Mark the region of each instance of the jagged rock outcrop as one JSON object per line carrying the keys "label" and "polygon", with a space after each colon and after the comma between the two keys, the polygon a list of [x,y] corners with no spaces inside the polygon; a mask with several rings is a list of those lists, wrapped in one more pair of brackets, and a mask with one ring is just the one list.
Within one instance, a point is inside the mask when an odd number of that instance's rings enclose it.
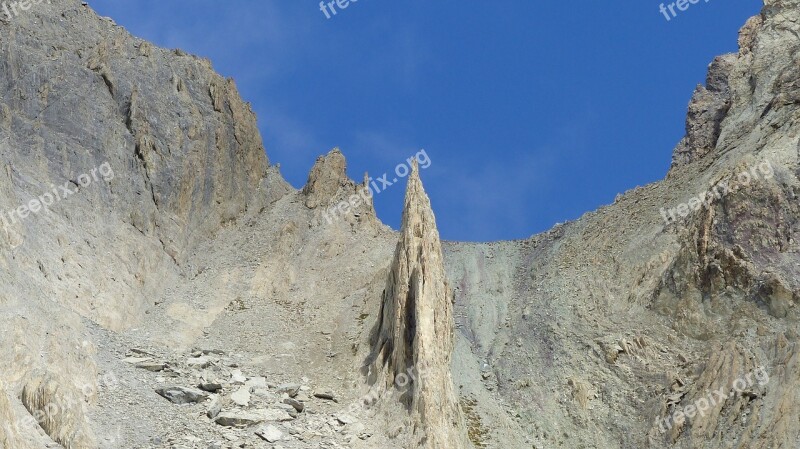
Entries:
{"label": "jagged rock outcrop", "polygon": [[408,181],[400,236],[383,295],[379,326],[374,337],[371,381],[382,383],[390,389],[401,386],[406,389],[400,399],[411,415],[412,447],[435,449],[465,449],[469,447],[465,423],[458,396],[451,377],[451,362],[454,345],[453,293],[446,278],[440,239],[429,199],[423,188],[415,161]]}
{"label": "jagged rock outcrop", "polygon": [[340,149],[335,148],[326,155],[318,157],[301,192],[305,197],[305,205],[310,209],[316,209],[318,222],[323,225],[329,225],[339,221],[353,225],[357,223],[365,223],[373,227],[378,224],[373,199],[374,194],[369,183],[370,177],[365,173],[363,184],[357,184],[346,175],[346,160]]}
{"label": "jagged rock outcrop", "polygon": [[321,206],[327,206],[337,193],[342,186],[346,185],[348,178],[346,174],[346,164],[345,157],[338,148],[334,148],[327,155],[318,157],[316,162],[309,175],[307,183],[302,191],[307,197],[306,202],[306,206],[312,209]]}
{"label": "jagged rock outcrop", "polygon": [[736,55],[729,54],[715,58],[709,67],[706,85],[697,86],[689,105],[686,123],[686,135],[673,152],[673,168],[701,158],[714,149],[721,131],[721,125],[731,103],[731,94],[728,82],[728,78],[736,60]]}

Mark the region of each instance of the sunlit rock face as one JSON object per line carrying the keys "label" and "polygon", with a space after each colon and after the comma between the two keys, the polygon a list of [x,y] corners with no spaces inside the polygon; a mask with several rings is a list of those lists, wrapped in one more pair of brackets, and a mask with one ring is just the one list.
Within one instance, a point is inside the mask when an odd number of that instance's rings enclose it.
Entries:
{"label": "sunlit rock face", "polygon": [[401,399],[411,413],[412,447],[438,449],[471,447],[468,442],[465,422],[451,376],[451,363],[454,335],[453,294],[446,277],[440,240],[429,198],[425,192],[415,163],[408,181],[401,231],[383,297],[381,322],[377,332],[371,369],[383,372],[382,376],[387,388],[392,388],[399,383],[408,383],[407,390]]}

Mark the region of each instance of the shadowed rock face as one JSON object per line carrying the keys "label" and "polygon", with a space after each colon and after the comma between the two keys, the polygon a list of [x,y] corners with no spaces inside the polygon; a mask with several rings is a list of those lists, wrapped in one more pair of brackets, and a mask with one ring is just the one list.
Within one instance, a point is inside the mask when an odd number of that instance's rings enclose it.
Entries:
{"label": "shadowed rock face", "polygon": [[[233,222],[247,210],[260,208],[263,202],[259,187],[269,165],[251,108],[239,98],[234,83],[215,74],[208,60],[156,47],[132,36],[108,20],[101,20],[78,0],[40,3],[6,23],[0,23],[0,150],[3,226],[0,237],[6,248],[42,247],[38,265],[52,276],[64,278],[61,268],[79,265],[117,283],[85,281],[78,299],[64,290],[55,294],[82,315],[117,329],[134,324],[145,303],[139,292],[157,287],[161,280],[149,276],[150,272],[163,272],[184,263],[199,242],[207,240],[224,225]],[[52,206],[23,220],[8,216],[10,211],[52,192],[59,192]],[[113,241],[114,263],[89,254]],[[72,231],[58,232],[61,225],[79,227],[88,235],[77,237]],[[79,184],[87,175],[91,183],[86,186]],[[74,193],[62,193],[61,185]]]}
{"label": "shadowed rock face", "polygon": [[467,448],[466,428],[450,372],[454,338],[453,293],[446,278],[440,239],[429,199],[423,188],[415,161],[408,182],[400,236],[383,296],[381,320],[377,331],[372,363],[374,371],[382,372],[386,388],[393,388],[403,378],[411,382],[402,398],[413,417],[413,434],[415,447],[438,449],[458,449]]}
{"label": "shadowed rock face", "polygon": [[[9,428],[0,431],[0,439],[9,448],[41,447],[35,421],[25,420],[48,405],[68,403],[74,405],[42,420],[41,426],[50,438],[69,448],[92,447],[93,433],[85,418],[84,408],[92,407],[96,398],[81,393],[81,386],[94,383],[93,347],[81,317],[118,332],[139,324],[156,295],[184,266],[197,245],[252,210],[263,206],[261,183],[269,166],[252,111],[239,97],[233,82],[216,74],[207,60],[156,47],[130,35],[77,0],[36,3],[11,20],[0,19],[0,214],[0,291],[0,357],[4,362],[0,373],[11,408],[0,412]],[[37,212],[9,215],[39,197],[52,204]]]}

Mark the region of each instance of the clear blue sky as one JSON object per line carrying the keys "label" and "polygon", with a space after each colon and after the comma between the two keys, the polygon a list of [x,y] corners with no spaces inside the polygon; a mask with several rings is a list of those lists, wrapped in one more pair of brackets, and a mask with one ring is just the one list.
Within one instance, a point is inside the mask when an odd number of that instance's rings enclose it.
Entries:
{"label": "clear blue sky", "polygon": [[[762,7],[758,0],[703,0],[667,22],[656,0],[600,1],[411,1],[360,0],[328,20],[315,0],[136,0],[93,0],[89,4],[135,34],[163,46],[182,49],[211,59],[217,72],[235,79],[244,99],[253,104],[271,163],[280,163],[284,177],[297,188],[303,185],[316,157],[337,146],[347,155],[349,175],[360,182],[365,171],[379,176],[424,147],[433,164],[422,173],[444,239],[478,241],[525,238],[613,201],[617,193],[663,178],[669,166],[672,149],[683,135],[686,108],[695,85],[704,82],[707,65],[715,55],[736,50],[737,30]],[[402,208],[403,182],[375,197],[380,219],[397,229]]]}

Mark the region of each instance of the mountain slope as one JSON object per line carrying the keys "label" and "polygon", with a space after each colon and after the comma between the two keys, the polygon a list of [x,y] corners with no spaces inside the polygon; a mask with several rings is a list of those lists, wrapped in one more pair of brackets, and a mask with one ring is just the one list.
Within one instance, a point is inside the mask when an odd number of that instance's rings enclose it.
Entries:
{"label": "mountain slope", "polygon": [[[207,60],[153,46],[130,35],[76,0],[39,4],[0,27],[0,209],[5,212],[0,241],[0,357],[8,362],[0,367],[0,448],[274,447],[401,447],[415,432],[409,401],[390,375],[387,389],[376,389],[368,362],[374,360],[372,331],[380,328],[397,243],[417,240],[381,225],[362,185],[346,177],[344,156],[337,149],[318,159],[303,190],[294,190],[268,162],[251,110],[237,95],[233,82],[216,76]],[[798,230],[800,1],[772,0],[740,31],[739,53],[716,58],[689,105],[686,137],[676,146],[671,170],[663,181],[626,192],[613,204],[524,241],[442,244],[445,280],[433,251],[413,265],[453,290],[452,342],[422,333],[405,362],[450,361],[453,392],[444,403],[463,419],[474,447],[746,448],[796,447],[800,439],[798,319]],[[329,223],[329,208],[355,197],[360,203]],[[410,403],[418,405],[447,392],[427,389]],[[400,301],[395,317],[424,316],[432,310],[412,312]],[[399,285],[426,292],[418,278],[402,278]],[[431,213],[424,233],[439,237]],[[448,316],[446,303],[430,301],[435,312]],[[405,209],[422,208],[420,194]]]}

